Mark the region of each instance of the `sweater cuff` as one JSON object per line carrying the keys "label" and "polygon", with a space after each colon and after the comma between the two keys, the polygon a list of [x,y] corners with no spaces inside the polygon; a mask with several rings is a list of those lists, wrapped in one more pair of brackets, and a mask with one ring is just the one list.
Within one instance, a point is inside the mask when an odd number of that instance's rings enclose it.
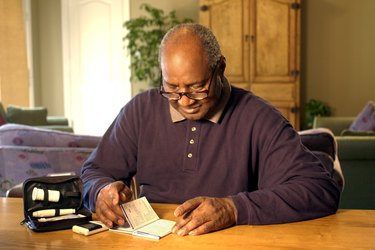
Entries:
{"label": "sweater cuff", "polygon": [[238,194],[230,197],[232,198],[234,203],[237,210],[237,220],[236,224],[239,225],[245,225],[249,224],[250,220],[249,208],[248,210],[247,205],[248,200],[244,194],[242,193],[240,193]]}

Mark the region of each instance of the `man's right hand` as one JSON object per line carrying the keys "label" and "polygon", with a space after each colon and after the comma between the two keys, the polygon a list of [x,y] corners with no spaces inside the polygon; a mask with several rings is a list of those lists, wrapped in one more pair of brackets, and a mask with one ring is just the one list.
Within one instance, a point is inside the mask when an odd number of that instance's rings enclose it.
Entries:
{"label": "man's right hand", "polygon": [[125,219],[122,211],[119,205],[124,203],[130,201],[132,197],[132,191],[121,181],[117,181],[107,185],[101,189],[97,197],[96,205],[96,214],[99,220],[103,222],[107,226],[111,228],[114,223],[119,225],[123,225],[125,223]]}

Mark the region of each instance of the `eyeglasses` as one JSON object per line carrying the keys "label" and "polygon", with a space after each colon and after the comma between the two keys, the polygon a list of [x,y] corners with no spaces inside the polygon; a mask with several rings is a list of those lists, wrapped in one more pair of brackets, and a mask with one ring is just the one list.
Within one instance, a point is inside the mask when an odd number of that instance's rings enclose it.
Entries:
{"label": "eyeglasses", "polygon": [[[202,91],[188,92],[168,92],[163,90],[163,77],[161,76],[160,88],[159,93],[164,97],[170,100],[176,101],[179,100],[184,96],[189,97],[187,98],[199,101],[207,98],[209,94],[209,90],[212,82],[212,80],[216,71],[217,65],[216,65],[210,78],[209,77],[210,81],[207,89]],[[203,81],[205,82],[209,79],[207,79]]]}

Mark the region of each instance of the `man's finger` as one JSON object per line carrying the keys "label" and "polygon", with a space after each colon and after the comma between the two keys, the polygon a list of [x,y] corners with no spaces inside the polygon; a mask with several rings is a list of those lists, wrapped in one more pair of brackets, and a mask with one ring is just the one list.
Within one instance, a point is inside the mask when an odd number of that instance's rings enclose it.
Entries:
{"label": "man's finger", "polygon": [[172,232],[180,236],[191,235],[197,235],[206,233],[228,227],[236,223],[236,214],[237,212],[234,206],[233,202],[231,198],[216,198],[202,197],[198,199],[189,200],[187,203],[182,204],[180,210],[176,214],[179,212],[186,211],[180,218],[174,227]]}
{"label": "man's finger", "polygon": [[205,223],[194,229],[189,232],[188,235],[194,236],[195,235],[199,235],[208,233],[215,230],[215,225],[212,221],[208,221],[210,222]]}
{"label": "man's finger", "polygon": [[181,235],[186,235],[189,231],[184,232],[184,228],[181,232],[181,229],[186,227],[184,226],[188,223],[189,223],[193,216],[194,211],[198,208],[205,198],[203,197],[199,197],[187,201],[178,207],[176,209],[174,213],[175,216],[178,217],[182,216],[172,229],[172,232]]}
{"label": "man's finger", "polygon": [[175,229],[174,233],[175,233],[180,236],[184,236],[188,234],[190,235],[192,231],[193,231],[201,227],[200,231],[198,233],[203,230],[207,230],[204,225],[205,225],[209,222],[210,218],[203,213],[198,212],[196,216],[194,216],[194,212],[198,210],[194,210],[193,214],[192,212],[192,217],[189,217],[189,220],[184,220],[184,224],[179,224],[180,227]]}
{"label": "man's finger", "polygon": [[108,227],[112,227],[114,221],[118,220],[117,216],[116,215],[112,210],[111,208],[111,204],[106,204],[105,201],[101,200],[100,202],[97,202],[96,213],[100,221],[101,221],[107,225]]}
{"label": "man's finger", "polygon": [[204,199],[203,197],[199,197],[197,198],[191,199],[185,202],[181,205],[176,208],[174,212],[174,214],[177,218],[178,217],[190,212],[196,208],[201,204]]}
{"label": "man's finger", "polygon": [[120,201],[120,192],[126,188],[126,186],[123,182],[119,181],[115,181],[117,182],[114,182],[105,187],[106,188],[108,188],[109,197],[110,197],[112,201],[111,203],[115,206],[119,205]]}
{"label": "man's finger", "polygon": [[122,181],[117,181],[106,186],[100,191],[97,198],[96,211],[99,218],[102,222],[104,222],[107,226],[112,227],[114,223],[122,225],[126,222],[125,221],[124,216],[121,209],[119,205],[121,197],[125,195],[120,193],[121,192],[129,193],[126,190],[126,186]]}
{"label": "man's finger", "polygon": [[130,188],[125,185],[123,189],[120,191],[119,196],[121,203],[124,203],[132,200],[133,194],[133,193],[130,189]]}

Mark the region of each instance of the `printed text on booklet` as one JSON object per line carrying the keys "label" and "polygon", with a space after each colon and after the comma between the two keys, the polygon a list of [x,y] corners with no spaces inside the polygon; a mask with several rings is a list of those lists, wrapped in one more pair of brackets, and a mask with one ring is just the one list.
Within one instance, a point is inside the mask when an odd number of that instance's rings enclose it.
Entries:
{"label": "printed text on booklet", "polygon": [[130,234],[143,237],[154,239],[159,239],[171,233],[172,228],[176,222],[168,220],[160,219],[149,203],[145,196],[138,199],[121,205],[121,208],[124,213],[127,223],[123,226],[118,226],[111,229],[111,230]]}

